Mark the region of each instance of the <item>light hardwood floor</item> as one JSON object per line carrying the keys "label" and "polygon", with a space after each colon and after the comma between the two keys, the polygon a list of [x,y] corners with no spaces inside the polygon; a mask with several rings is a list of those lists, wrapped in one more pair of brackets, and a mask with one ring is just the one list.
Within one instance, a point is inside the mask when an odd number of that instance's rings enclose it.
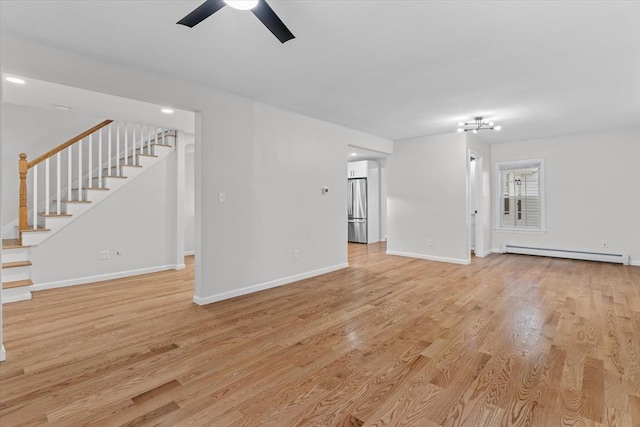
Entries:
{"label": "light hardwood floor", "polygon": [[598,263],[509,255],[475,258],[469,267],[385,255],[381,245],[350,245],[349,268],[312,279],[202,307],[192,304],[194,274],[192,262],[186,270],[34,293],[34,299],[4,306],[5,345],[10,358],[0,365],[0,425],[80,425],[309,426],[398,426],[601,425],[640,426],[640,268]]}

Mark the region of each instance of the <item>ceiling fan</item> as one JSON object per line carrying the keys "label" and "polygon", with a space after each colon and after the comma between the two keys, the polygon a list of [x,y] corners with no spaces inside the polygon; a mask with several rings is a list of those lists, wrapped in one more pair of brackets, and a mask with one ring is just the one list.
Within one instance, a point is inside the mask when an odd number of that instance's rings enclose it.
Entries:
{"label": "ceiling fan", "polygon": [[266,2],[265,0],[207,0],[177,23],[191,28],[198,24],[219,10],[226,5],[242,10],[250,10],[274,35],[282,44],[295,37]]}

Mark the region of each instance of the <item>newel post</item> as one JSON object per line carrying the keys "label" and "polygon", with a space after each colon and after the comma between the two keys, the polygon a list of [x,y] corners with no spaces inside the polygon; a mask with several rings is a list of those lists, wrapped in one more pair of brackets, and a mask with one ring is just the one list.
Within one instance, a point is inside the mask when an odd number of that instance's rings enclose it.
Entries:
{"label": "newel post", "polygon": [[24,152],[19,155],[20,158],[19,163],[19,177],[20,181],[19,188],[19,231],[27,229],[28,224],[27,189],[27,179],[28,167],[27,156]]}

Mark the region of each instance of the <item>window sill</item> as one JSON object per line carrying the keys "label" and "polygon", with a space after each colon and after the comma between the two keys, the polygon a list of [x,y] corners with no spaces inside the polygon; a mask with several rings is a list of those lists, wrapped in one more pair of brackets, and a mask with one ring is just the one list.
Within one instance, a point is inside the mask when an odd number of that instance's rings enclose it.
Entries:
{"label": "window sill", "polygon": [[495,230],[496,232],[505,233],[513,233],[534,234],[546,234],[546,230],[542,229],[533,229],[513,228],[496,228]]}

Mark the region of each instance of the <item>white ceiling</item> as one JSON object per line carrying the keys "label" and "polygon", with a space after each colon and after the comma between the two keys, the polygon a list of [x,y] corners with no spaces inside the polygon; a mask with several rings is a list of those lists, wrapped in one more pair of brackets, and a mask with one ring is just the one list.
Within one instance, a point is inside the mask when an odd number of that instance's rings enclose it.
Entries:
{"label": "white ceiling", "polygon": [[480,114],[503,126],[502,133],[483,133],[483,138],[491,143],[578,132],[640,126],[640,1],[449,1],[269,0],[272,7],[298,38],[281,45],[252,14],[225,7],[193,29],[174,24],[202,2],[198,1],[1,1],[1,31],[102,59],[196,82],[341,125],[393,139],[455,131],[456,123]]}
{"label": "white ceiling", "polygon": [[24,79],[26,84],[17,84],[6,81],[7,73],[2,73],[2,102],[41,109],[56,109],[58,105],[69,107],[69,113],[95,117],[101,120],[109,119],[145,125],[185,131],[189,133],[194,133],[194,113],[173,108],[173,114],[165,114],[160,111],[165,107],[157,105],[106,94],[61,85],[34,79]]}

